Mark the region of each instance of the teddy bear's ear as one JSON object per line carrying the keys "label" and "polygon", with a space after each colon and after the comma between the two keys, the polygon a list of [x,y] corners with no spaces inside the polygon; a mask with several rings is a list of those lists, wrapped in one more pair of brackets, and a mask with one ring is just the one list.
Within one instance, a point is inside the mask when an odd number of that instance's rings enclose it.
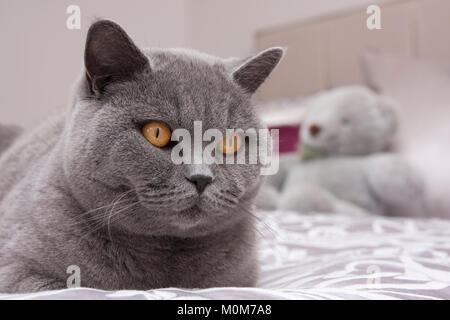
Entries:
{"label": "teddy bear's ear", "polygon": [[383,97],[379,97],[379,104],[384,130],[387,135],[392,137],[396,133],[398,124],[396,111],[397,107],[395,102],[389,98]]}

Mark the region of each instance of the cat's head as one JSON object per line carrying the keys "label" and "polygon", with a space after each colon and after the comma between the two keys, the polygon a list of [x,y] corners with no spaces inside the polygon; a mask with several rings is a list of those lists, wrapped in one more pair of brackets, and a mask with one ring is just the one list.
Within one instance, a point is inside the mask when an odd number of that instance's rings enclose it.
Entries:
{"label": "cat's head", "polygon": [[305,117],[302,123],[301,138],[304,149],[331,155],[363,155],[382,151],[386,149],[390,144],[396,129],[396,117],[394,110],[393,102],[377,94],[362,86],[347,86],[331,90],[312,98],[307,105]]}
{"label": "cat's head", "polygon": [[[247,59],[222,59],[188,50],[174,49],[157,49],[139,50],[118,24],[109,21],[98,21],[92,25],[88,33],[85,54],[85,74],[79,82],[65,133],[64,169],[73,192],[84,208],[92,209],[103,206],[110,210],[108,218],[114,227],[145,234],[193,236],[215,230],[244,217],[259,186],[259,164],[175,164],[171,156],[176,143],[167,139],[176,129],[186,129],[194,139],[194,121],[201,121],[203,131],[210,129],[219,129],[225,135],[225,129],[257,129],[262,127],[250,103],[251,96],[264,81],[282,57],[283,49],[273,48]],[[110,207],[112,201],[116,201],[116,206]],[[104,215],[104,209],[95,212]]]}

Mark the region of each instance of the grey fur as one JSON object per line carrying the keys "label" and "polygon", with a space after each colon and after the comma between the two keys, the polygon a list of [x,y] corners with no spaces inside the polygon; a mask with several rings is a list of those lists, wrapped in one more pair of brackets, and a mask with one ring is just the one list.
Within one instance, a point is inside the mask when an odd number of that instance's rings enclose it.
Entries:
{"label": "grey fur", "polygon": [[8,125],[9,126],[4,125],[0,125],[0,154],[9,147],[20,134],[22,130],[20,127],[16,126]]}
{"label": "grey fur", "polygon": [[[256,128],[262,127],[250,103],[251,95],[234,81],[231,72],[239,63],[238,59],[224,60],[192,51],[153,49],[142,51],[149,61],[144,69],[122,78],[116,77],[101,82],[101,86],[92,88],[93,83],[84,75],[78,80],[68,112],[55,117],[19,138],[0,158],[0,292],[25,292],[64,288],[69,275],[65,272],[71,264],[81,268],[81,286],[105,289],[149,289],[163,287],[251,286],[255,283],[257,272],[252,204],[260,184],[259,165],[215,165],[210,167],[215,179],[200,196],[194,185],[185,178],[185,165],[176,166],[170,161],[170,147],[159,149],[148,142],[141,133],[141,126],[149,120],[163,121],[173,129],[186,128],[192,133],[194,120],[203,120],[203,129]],[[119,28],[113,22],[98,22],[109,28]],[[260,82],[259,74],[255,74],[255,79]]]}

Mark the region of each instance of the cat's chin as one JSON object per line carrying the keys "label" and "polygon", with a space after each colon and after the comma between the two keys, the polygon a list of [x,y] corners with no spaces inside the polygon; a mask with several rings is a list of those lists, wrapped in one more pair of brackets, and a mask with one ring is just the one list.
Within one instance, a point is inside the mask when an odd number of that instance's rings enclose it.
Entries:
{"label": "cat's chin", "polygon": [[176,213],[176,219],[172,220],[170,224],[174,227],[181,230],[187,230],[199,227],[201,225],[205,224],[207,217],[205,213],[196,205],[191,207],[180,212]]}
{"label": "cat's chin", "polygon": [[142,195],[139,200],[141,213],[132,215],[122,221],[125,229],[130,232],[143,235],[162,236],[195,237],[214,233],[224,229],[235,223],[239,216],[234,214],[236,210],[229,208],[215,206],[213,200],[210,195],[206,192],[200,195],[196,191],[180,199],[174,199],[166,204],[165,202],[157,203],[150,201],[146,201]]}
{"label": "cat's chin", "polygon": [[[204,207],[204,200],[196,200],[191,206],[181,209],[178,205],[176,210],[169,208],[157,210],[153,208],[151,216],[157,213],[159,224],[157,229],[153,227],[149,228],[145,227],[146,223],[134,227],[136,231],[139,230],[139,233],[144,234],[158,236],[195,237],[208,235],[222,230],[233,224],[235,220],[232,215],[228,215],[224,212],[220,212]],[[150,220],[148,225],[152,225],[156,218],[154,215]]]}
{"label": "cat's chin", "polygon": [[176,219],[171,220],[168,225],[171,230],[170,235],[174,236],[191,238],[209,235],[217,233],[227,229],[234,225],[240,219],[232,219],[234,218],[227,219],[219,218],[213,214],[206,212],[194,207],[176,215]]}

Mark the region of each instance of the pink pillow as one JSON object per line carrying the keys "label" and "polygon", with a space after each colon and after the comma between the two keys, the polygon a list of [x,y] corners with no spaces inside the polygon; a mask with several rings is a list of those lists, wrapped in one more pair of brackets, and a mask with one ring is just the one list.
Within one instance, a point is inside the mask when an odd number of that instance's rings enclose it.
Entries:
{"label": "pink pillow", "polygon": [[261,103],[257,107],[257,109],[260,117],[264,124],[270,129],[279,129],[279,150],[280,154],[296,152],[298,149],[300,142],[299,131],[304,112],[305,98],[301,97],[293,99],[277,100]]}
{"label": "pink pillow", "polygon": [[431,214],[450,217],[450,68],[435,62],[371,51],[363,54],[363,68],[365,72],[367,85],[381,94],[393,98],[398,103],[399,129],[398,143],[399,151],[413,163],[424,175],[429,190],[430,202],[433,208]]}
{"label": "pink pillow", "polygon": [[292,153],[298,150],[300,143],[300,124],[296,125],[289,125],[270,127],[269,129],[279,129],[279,154]]}

